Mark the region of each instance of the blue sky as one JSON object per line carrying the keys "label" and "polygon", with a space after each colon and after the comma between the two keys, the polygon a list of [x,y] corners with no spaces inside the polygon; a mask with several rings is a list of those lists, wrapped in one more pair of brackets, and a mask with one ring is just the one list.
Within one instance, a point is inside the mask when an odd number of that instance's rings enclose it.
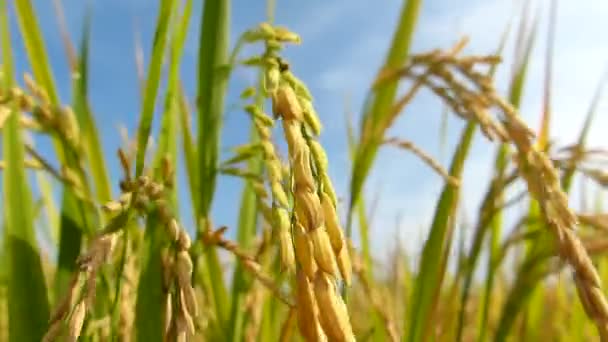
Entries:
{"label": "blue sky", "polygon": [[[328,151],[331,174],[340,196],[345,196],[350,175],[346,144],[345,114],[348,109],[358,118],[369,85],[383,60],[402,6],[402,0],[365,1],[361,0],[309,1],[278,1],[275,16],[277,24],[285,25],[302,35],[303,45],[289,47],[285,53],[295,73],[308,84],[314,96],[317,110],[325,127],[321,141]],[[120,176],[114,152],[120,143],[119,125],[124,125],[131,135],[136,130],[140,99],[135,68],[134,39],[140,36],[146,64],[149,58],[157,11],[157,1],[135,0],[97,0],[89,1],[63,0],[69,31],[74,41],[79,41],[87,2],[92,4],[92,33],[90,51],[90,100],[94,109],[113,178]],[[608,49],[603,32],[608,32],[608,2],[601,0],[559,1],[557,37],[554,68],[552,137],[562,144],[571,143],[578,133],[595,87],[608,64]],[[443,183],[421,162],[409,154],[386,147],[380,153],[366,188],[368,201],[379,198],[373,218],[372,237],[375,254],[380,258],[395,242],[396,233],[411,253],[417,253],[428,229],[435,202]],[[492,53],[510,17],[514,14],[516,25],[521,1],[497,0],[426,0],[423,6],[413,45],[414,53],[449,46],[466,34],[471,38],[467,53]],[[427,94],[421,94],[407,110],[389,133],[413,141],[447,165],[454,143],[458,138],[463,123],[451,116],[448,121],[448,148],[442,151],[439,142],[441,103]],[[480,197],[486,188],[495,148],[478,135],[465,172],[463,192],[463,208],[469,217],[474,217]],[[54,74],[63,102],[70,103],[69,73],[51,1],[33,1],[40,20]],[[543,58],[549,0],[531,1],[541,12],[539,39],[534,53],[522,108],[522,115],[532,127],[537,128],[541,104]],[[248,117],[234,107],[241,89],[254,82],[254,74],[240,68],[232,77],[223,134],[223,150],[246,141],[249,127]],[[218,185],[213,212],[215,223],[235,227],[242,181],[224,177]],[[265,1],[233,0],[231,34],[233,43],[241,32],[265,19]],[[182,78],[190,95],[194,94],[199,25],[202,1],[195,1],[196,5],[182,65]],[[608,101],[602,101],[600,114],[590,138],[591,145],[607,147],[608,139],[599,128],[608,124],[605,113]],[[19,73],[29,70],[14,19],[12,33]],[[509,75],[513,41],[511,36],[504,63],[496,77],[501,89],[505,89]]]}

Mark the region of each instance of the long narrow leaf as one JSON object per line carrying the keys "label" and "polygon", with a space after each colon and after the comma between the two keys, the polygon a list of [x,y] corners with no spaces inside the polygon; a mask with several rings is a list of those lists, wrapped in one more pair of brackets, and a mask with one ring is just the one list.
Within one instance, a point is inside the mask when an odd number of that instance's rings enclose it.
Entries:
{"label": "long narrow leaf", "polygon": [[[142,269],[137,293],[136,310],[136,332],[138,340],[147,341],[162,341],[164,308],[163,293],[163,273],[161,257],[161,251],[164,237],[159,214],[155,212],[147,218],[144,240],[144,247]],[[175,22],[170,49],[168,84],[162,117],[157,149],[153,164],[155,179],[160,177],[160,168],[162,159],[166,158],[170,165],[176,166],[177,156],[177,139],[179,80],[179,69],[184,40],[190,17],[191,1],[189,1],[184,9],[184,13]],[[176,2],[172,2],[168,8],[169,12],[163,12],[158,15],[167,17],[170,22],[174,16]],[[171,188],[170,193],[170,204],[174,212],[177,212],[177,199],[176,192]],[[162,25],[159,19],[158,26]]]}
{"label": "long narrow leaf", "polygon": [[215,189],[220,141],[220,131],[221,131],[228,72],[227,68],[230,5],[228,0],[216,0],[214,1],[206,1],[203,10],[201,29],[198,71],[198,80],[197,105],[199,113],[199,129],[198,143],[200,183],[199,194],[201,198],[199,211],[200,215],[208,215]]}
{"label": "long narrow leaf", "polygon": [[52,103],[59,104],[59,98],[54,83],[53,77],[40,28],[39,28],[34,10],[29,0],[15,1],[18,22],[24,38],[25,47],[29,57],[34,76],[39,84],[45,89]]}
{"label": "long narrow leaf", "polygon": [[[408,341],[422,341],[428,332],[434,311],[433,305],[436,301],[435,297],[441,287],[442,271],[445,260],[448,241],[452,237],[448,234],[452,231],[449,227],[455,216],[459,195],[459,187],[446,183],[439,198],[428,238],[425,243],[418,269],[418,274],[410,301],[408,320],[406,324],[407,328]],[[469,122],[463,131],[462,136],[454,154],[450,170],[450,176],[460,179],[477,125],[473,122]]]}
{"label": "long narrow leaf", "polygon": [[[587,137],[594,119],[598,110],[598,106],[606,85],[608,82],[608,71],[604,73],[597,86],[586,116],[583,127],[579,135],[577,143],[577,148],[581,151],[585,148]],[[569,165],[566,169],[562,178],[562,186],[565,191],[569,192],[576,169],[575,165]]]}
{"label": "long narrow leaf", "polygon": [[[84,203],[77,199],[70,188],[64,187],[63,194],[60,227],[60,240],[58,262],[58,270],[55,285],[56,292],[63,293],[70,273],[75,269],[75,259],[80,252],[81,236],[83,232],[91,232],[93,225],[90,208],[86,208]],[[47,94],[52,105],[56,106],[60,103],[54,82],[44,43],[35,12],[29,0],[25,0],[16,2],[16,13],[27,54],[34,77]],[[88,182],[80,167],[78,160],[79,156],[77,152],[64,141],[62,137],[56,134],[52,136],[57,157],[62,164],[79,171],[78,174],[80,182],[83,186],[86,194],[89,194]]]}
{"label": "long narrow leaf", "polygon": [[178,110],[180,117],[180,131],[182,134],[182,151],[183,151],[186,174],[189,186],[188,191],[191,202],[191,207],[195,222],[196,220],[199,196],[197,195],[198,184],[195,143],[192,136],[191,127],[191,110],[187,102],[187,98],[183,89],[183,86],[180,86],[178,97]]}
{"label": "long narrow leaf", "polygon": [[[498,210],[493,216],[490,225],[489,254],[487,264],[487,269],[482,308],[479,333],[479,341],[485,341],[489,323],[488,323],[490,308],[493,298],[492,293],[497,272],[496,267],[497,261],[499,256],[501,235],[503,219],[503,214],[502,210]],[[502,144],[498,150],[494,168],[498,172],[497,179],[504,179],[504,174],[507,163],[508,145]],[[495,199],[496,203],[502,203],[504,199],[503,192],[496,195]]]}
{"label": "long narrow leaf", "polygon": [[[369,228],[367,220],[365,200],[363,196],[360,196],[357,206],[357,210],[361,243],[361,251],[363,258],[366,274],[369,279],[373,279],[373,266],[371,260],[371,255],[369,245]],[[347,138],[350,158],[353,163],[354,161],[356,150],[356,144],[353,126],[351,116],[346,116]]]}
{"label": "long narrow leaf", "polygon": [[136,177],[139,177],[143,171],[147,145],[151,129],[158,90],[160,82],[165,49],[168,38],[168,29],[171,10],[175,1],[171,0],[161,0],[159,8],[151,58],[149,63],[142,108],[137,138]]}
{"label": "long narrow leaf", "polygon": [[[360,142],[356,150],[352,171],[350,187],[350,198],[347,222],[347,237],[351,236],[352,213],[362,191],[365,180],[370,170],[376,154],[383,137],[383,132],[378,132],[376,127],[379,122],[390,113],[390,109],[393,104],[397,91],[398,86],[397,82],[390,82],[374,92],[372,102],[364,114],[360,134]],[[406,0],[392,41],[391,47],[383,67],[384,70],[397,68],[403,65],[408,54],[421,5],[423,0]]]}
{"label": "long narrow leaf", "polygon": [[[4,200],[5,208],[4,212],[6,221],[5,236],[8,276],[9,341],[39,341],[45,332],[49,315],[49,307],[44,276],[35,236],[32,214],[31,194],[27,182],[24,164],[25,153],[19,126],[19,115],[15,108],[10,108],[8,121],[3,131],[3,150],[6,166],[3,175],[5,196]],[[0,27],[2,44],[3,74],[4,78],[2,88],[7,90],[12,87],[13,67],[8,18],[7,4],[2,0],[0,4]]]}
{"label": "long narrow leaf", "polygon": [[77,70],[74,71],[77,76],[74,82],[74,111],[78,120],[84,144],[92,178],[95,187],[97,198],[102,204],[112,199],[111,188],[108,172],[98,131],[88,101],[88,73],[89,51],[90,29],[90,15],[88,14],[85,18],[83,33],[81,44],[81,51],[78,60]]}
{"label": "long narrow leaf", "polygon": [[[356,209],[357,209],[359,228],[361,239],[361,252],[363,257],[364,269],[365,270],[364,275],[369,283],[374,282],[374,275],[369,244],[369,229],[365,200],[364,196],[360,196]],[[354,156],[356,145],[352,120],[351,116],[346,116],[347,138],[351,162]],[[386,340],[388,333],[386,330],[379,313],[374,311],[373,315],[374,325],[383,327],[384,328],[374,331],[373,339]],[[345,288],[345,299],[349,299],[348,298]]]}
{"label": "long narrow leaf", "polygon": [[[197,106],[199,119],[198,124],[198,168],[199,178],[197,191],[200,198],[196,210],[198,219],[208,219],[216,184],[220,139],[228,74],[228,47],[230,16],[230,0],[211,0],[204,3],[202,16],[198,63],[198,77]],[[221,325],[227,320],[229,307],[227,293],[221,268],[216,250],[211,248],[205,251],[206,269],[213,287],[213,295],[217,316]]]}

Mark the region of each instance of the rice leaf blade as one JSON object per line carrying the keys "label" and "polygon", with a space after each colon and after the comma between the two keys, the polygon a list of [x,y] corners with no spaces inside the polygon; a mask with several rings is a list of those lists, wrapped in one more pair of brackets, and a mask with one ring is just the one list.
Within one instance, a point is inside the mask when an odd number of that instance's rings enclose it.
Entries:
{"label": "rice leaf blade", "polygon": [[[381,122],[383,117],[388,115],[396,95],[398,86],[397,82],[392,82],[383,86],[372,94],[373,98],[369,107],[365,109],[361,126],[360,141],[356,149],[350,183],[350,196],[347,227],[347,236],[350,236],[353,210],[361,194],[365,180],[370,170],[383,137],[383,132],[377,132],[376,123]],[[388,55],[387,55],[383,69],[388,70],[402,66],[408,54],[422,3],[422,0],[407,0],[404,4]]]}
{"label": "rice leaf blade", "polygon": [[22,35],[26,50],[35,79],[45,90],[50,99],[53,104],[59,104],[59,97],[55,85],[44,42],[34,9],[30,0],[15,1],[16,15]]}
{"label": "rice leaf blade", "polygon": [[[71,205],[72,201],[76,196],[69,187],[64,187],[63,194],[62,204],[71,204],[67,207],[62,207],[60,216],[67,219],[60,219],[60,232],[59,257],[57,278],[55,282],[55,290],[62,294],[66,283],[67,274],[73,270],[75,263],[75,258],[80,252],[80,240],[83,232],[91,232],[92,226],[90,212],[79,199],[75,205]],[[48,95],[51,105],[59,107],[60,101],[55,86],[44,42],[34,9],[29,0],[16,2],[16,16],[24,43],[28,59],[36,81]],[[53,140],[56,153],[61,164],[69,167],[74,170],[79,170],[77,153],[60,137],[55,134]],[[86,193],[89,191],[87,181],[83,173],[77,173]]]}
{"label": "rice leaf blade", "polygon": [[[25,151],[19,125],[19,114],[14,107],[10,109],[8,120],[3,130],[3,154],[6,161],[6,168],[3,173],[5,214],[5,235],[7,271],[7,290],[9,321],[9,341],[37,341],[41,339],[45,331],[49,315],[49,306],[46,285],[35,235],[32,211],[32,198],[27,181],[24,163]],[[1,87],[5,90],[12,88],[13,67],[12,54],[10,39],[7,5],[5,1],[0,0],[0,25],[4,81]]]}
{"label": "rice leaf blade", "polygon": [[105,159],[96,123],[88,101],[88,76],[89,54],[90,28],[90,12],[87,12],[84,21],[84,25],[78,62],[74,84],[74,111],[78,120],[84,142],[92,180],[95,187],[97,199],[102,203],[112,200],[111,185]]}
{"label": "rice leaf blade", "polygon": [[[161,257],[161,252],[165,237],[159,213],[155,211],[147,219],[144,239],[142,271],[140,275],[136,305],[136,319],[135,319],[137,339],[144,341],[163,341],[164,300],[163,269]],[[170,12],[159,14],[169,17],[169,25],[174,21],[171,40],[169,44],[169,61],[168,84],[165,96],[158,142],[158,147],[153,162],[154,178],[160,181],[160,169],[162,160],[166,159],[169,164],[175,167],[177,160],[177,138],[179,81],[179,69],[185,35],[190,20],[191,1],[187,1],[181,16],[176,17],[176,2],[172,2],[168,8]],[[175,189],[168,189],[169,204],[173,212],[178,212],[177,195]],[[175,185],[175,173],[171,182]]]}
{"label": "rice leaf blade", "polygon": [[[608,70],[602,76],[597,86],[586,115],[584,123],[578,138],[576,148],[581,151],[584,150],[589,132],[596,115],[598,111],[598,107],[608,80]],[[562,187],[567,194],[571,189],[572,183],[576,169],[576,164],[574,165],[568,165],[562,177]]]}
{"label": "rice leaf blade", "polygon": [[156,29],[154,39],[152,51],[152,56],[148,66],[148,71],[144,94],[139,126],[137,137],[137,145],[136,168],[135,175],[137,179],[143,172],[146,152],[154,115],[156,100],[159,88],[166,45],[168,38],[170,16],[171,10],[175,1],[171,0],[161,0],[157,17]]}
{"label": "rice leaf blade", "polygon": [[[209,216],[216,183],[224,105],[229,72],[228,65],[228,47],[230,20],[230,0],[214,0],[204,2],[202,17],[198,61],[198,83],[197,96],[198,122],[198,187],[197,192],[199,196],[197,211],[197,220],[204,219],[203,226],[198,229],[206,229],[204,222],[209,222]],[[206,270],[211,280],[215,309],[220,325],[223,326],[228,319],[229,311],[229,305],[228,296],[217,252],[214,248],[206,248],[204,254]]]}
{"label": "rice leaf blade", "polygon": [[[479,341],[485,341],[488,330],[488,320],[493,298],[493,290],[496,276],[499,271],[497,266],[500,250],[500,244],[503,219],[503,210],[498,210],[493,216],[490,224],[489,253],[487,264],[487,271],[485,283],[484,294],[482,305],[479,335]],[[504,179],[504,174],[507,163],[508,145],[502,144],[498,150],[495,165],[495,169],[498,173],[499,179]],[[500,193],[495,197],[496,203],[503,203],[504,194]]]}
{"label": "rice leaf blade", "polygon": [[[436,301],[435,297],[441,287],[441,281],[443,277],[445,258],[447,254],[447,244],[452,232],[450,226],[455,217],[459,194],[459,188],[447,182],[440,195],[427,241],[425,242],[412,295],[410,299],[408,322],[406,321],[408,341],[420,341],[424,339],[433,315]],[[453,157],[450,169],[450,175],[458,179],[460,178],[477,126],[475,122],[469,122],[464,129],[459,143]]]}

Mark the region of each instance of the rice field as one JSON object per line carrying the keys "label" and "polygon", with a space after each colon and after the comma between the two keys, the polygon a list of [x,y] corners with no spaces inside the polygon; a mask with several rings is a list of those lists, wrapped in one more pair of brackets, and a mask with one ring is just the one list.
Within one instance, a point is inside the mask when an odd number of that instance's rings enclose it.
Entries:
{"label": "rice field", "polygon": [[[389,46],[377,53],[383,61],[369,87],[365,105],[343,121],[350,168],[338,176],[326,142],[324,124],[314,93],[289,57],[307,50],[306,42],[287,25],[275,24],[274,1],[267,1],[267,15],[243,32],[231,32],[234,7],[229,0],[159,0],[154,27],[143,28],[154,33],[148,50],[135,44],[139,98],[136,127],[122,129],[120,148],[108,154],[107,139],[98,129],[105,119],[91,104],[90,70],[97,68],[91,59],[90,17],[86,14],[76,42],[66,30],[65,3],[53,0],[55,13],[40,13],[38,2],[27,0],[0,0],[0,106],[2,219],[0,254],[0,342],[56,341],[608,341],[608,303],[605,289],[608,218],[603,209],[604,186],[608,185],[605,147],[587,145],[589,131],[595,127],[608,76],[599,73],[591,103],[581,105],[584,122],[575,141],[557,144],[550,131],[552,115],[552,83],[557,0],[544,2],[539,11],[548,17],[547,37],[538,35],[538,16],[524,3],[518,25],[507,24],[494,49],[484,54],[467,53],[468,38],[425,52],[411,49],[425,0],[404,0],[396,16]],[[395,149],[419,162],[442,183],[417,251],[398,243],[382,251],[373,250],[373,241],[388,239],[372,219],[375,201],[366,190],[374,167],[381,168],[377,155],[384,149]],[[463,125],[450,155],[440,158],[406,136],[394,135],[396,122],[422,93],[440,103],[436,120],[455,120]],[[530,123],[520,113],[533,48],[545,39],[542,109],[537,121]],[[493,150],[492,174],[481,180],[480,206],[473,208],[463,198],[464,178],[474,142]],[[43,16],[55,18],[69,69],[68,84],[58,84],[40,21]],[[241,88],[238,103],[227,101],[235,70],[244,68],[256,76],[252,86]],[[225,123],[227,115],[239,115],[248,132],[246,143],[231,146]],[[220,198],[236,217],[234,226],[215,224]],[[239,195],[229,197],[217,186],[226,177],[239,181]],[[516,37],[512,64],[505,64],[505,45],[509,36]],[[196,71],[184,72],[182,62],[186,53],[195,53]],[[583,184],[582,205],[572,205],[575,180]],[[503,68],[510,76],[505,83],[495,76]],[[186,43],[195,39],[197,50],[188,52]],[[476,215],[462,215],[465,205]],[[59,95],[67,87],[70,97]],[[200,30],[192,37],[193,24]],[[338,183],[347,180],[345,191]]]}

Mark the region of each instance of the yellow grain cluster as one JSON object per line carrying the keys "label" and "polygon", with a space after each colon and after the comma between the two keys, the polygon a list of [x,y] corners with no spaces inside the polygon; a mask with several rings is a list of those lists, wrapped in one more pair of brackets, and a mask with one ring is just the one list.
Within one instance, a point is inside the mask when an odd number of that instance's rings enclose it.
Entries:
{"label": "yellow grain cluster", "polygon": [[[20,124],[26,128],[48,132],[57,133],[70,149],[77,151],[81,151],[80,140],[81,136],[75,114],[70,107],[59,107],[52,105],[49,97],[45,90],[35,82],[29,74],[24,74],[24,82],[27,88],[27,92],[19,87],[15,87],[4,92],[0,91],[0,104],[11,102],[16,105],[19,110],[24,113],[31,113],[31,116],[23,115],[20,118]],[[0,118],[5,117],[0,110]]]}
{"label": "yellow grain cluster", "polygon": [[[59,304],[50,320],[50,325],[43,341],[54,341],[61,333],[63,320],[67,321],[67,335],[70,341],[76,341],[80,335],[86,314],[93,306],[95,295],[96,277],[102,265],[108,261],[121,229],[129,220],[129,212],[132,208],[142,215],[148,215],[155,210],[168,238],[171,242],[170,247],[164,250],[162,256],[166,311],[164,316],[165,322],[165,334],[169,340],[184,341],[195,333],[194,319],[198,314],[198,307],[195,292],[191,284],[193,265],[189,252],[191,241],[186,231],[182,229],[171,212],[166,197],[166,189],[172,186],[173,172],[167,160],[163,159],[161,167],[163,182],[155,182],[145,175],[135,180],[126,179],[121,185],[124,192],[119,199],[105,204],[102,209],[114,217],[102,231],[100,235],[93,240],[88,251],[77,260],[79,271],[72,280],[67,294]],[[121,150],[120,156],[127,175],[129,174],[129,164]],[[125,324],[130,325],[132,320]]]}
{"label": "yellow grain cluster", "polygon": [[340,275],[349,284],[351,277],[350,259],[336,213],[333,187],[327,173],[327,162],[323,147],[306,134],[306,127],[318,134],[321,125],[303,126],[308,122],[318,122],[309,97],[302,91],[299,96],[293,88],[296,78],[285,69],[282,74],[288,74],[287,80],[282,78],[275,92],[271,92],[274,114],[282,119],[283,132],[288,146],[293,178],[294,216],[292,228],[294,232],[295,254],[300,266],[297,275],[297,286],[296,293],[300,331],[308,340],[315,341],[328,339],[334,341],[353,341],[354,337],[346,306],[338,292],[336,281]]}
{"label": "yellow grain cluster", "polygon": [[[492,65],[498,62],[498,58],[492,57],[463,58],[456,55],[465,45],[459,42],[449,53],[433,52],[412,57],[411,63],[397,73],[414,79],[416,85],[424,85],[440,97],[459,115],[468,120],[475,120],[489,139],[498,138],[510,142],[516,147],[516,157],[519,174],[527,184],[529,195],[538,201],[547,226],[555,236],[561,258],[573,267],[575,284],[584,309],[588,316],[594,320],[602,340],[608,340],[608,301],[601,290],[601,279],[595,267],[581,241],[574,231],[577,224],[577,217],[569,207],[567,194],[562,190],[559,173],[551,160],[534,143],[534,133],[524,122],[515,108],[498,94],[490,77],[473,69],[474,64],[487,64]],[[501,113],[500,123],[489,114],[491,108],[498,108]],[[426,71],[422,74],[412,72],[415,66],[422,66]]]}
{"label": "yellow grain cluster", "polygon": [[[1,130],[10,112],[11,106],[15,106],[20,112],[19,121],[22,128],[50,134],[58,137],[66,150],[70,152],[70,158],[77,158],[69,164],[61,160],[64,156],[59,156],[62,163],[60,171],[54,170],[52,166],[27,143],[26,150],[33,160],[26,160],[26,167],[45,169],[69,186],[78,198],[86,202],[90,202],[91,192],[88,186],[81,158],[85,155],[84,148],[81,139],[81,134],[75,113],[69,106],[61,107],[53,104],[45,90],[35,82],[29,74],[24,74],[25,89],[16,86],[10,89],[0,89],[0,128]],[[0,162],[0,167],[5,166]]]}
{"label": "yellow grain cluster", "polygon": [[58,304],[49,321],[49,327],[42,341],[48,342],[53,341],[62,333],[63,320],[67,321],[67,325],[68,329],[67,333],[68,341],[76,341],[80,335],[86,315],[87,311],[93,307],[96,291],[96,277],[100,268],[108,259],[112,251],[117,239],[117,232],[110,232],[101,235],[94,239],[89,247],[89,251],[80,257],[77,261],[79,272],[74,275],[69,285],[67,294]]}
{"label": "yellow grain cluster", "polygon": [[261,67],[264,72],[264,95],[271,98],[275,118],[281,118],[283,131],[288,147],[290,167],[288,174],[291,179],[289,191],[294,203],[290,206],[283,181],[285,174],[275,150],[270,141],[270,127],[274,122],[253,104],[245,108],[252,116],[260,138],[273,197],[272,222],[278,234],[283,268],[296,271],[297,282],[296,289],[298,320],[301,333],[308,340],[353,341],[354,336],[346,306],[338,292],[336,280],[341,277],[348,285],[351,280],[351,269],[349,251],[345,242],[336,211],[336,195],[327,172],[327,159],[324,148],[310,136],[320,134],[321,124],[312,103],[312,97],[306,86],[290,72],[289,67],[278,55],[283,43],[300,43],[299,37],[283,28],[262,24],[257,28],[247,32],[244,37],[247,42],[264,41],[267,49],[262,56],[249,59],[245,64]]}

